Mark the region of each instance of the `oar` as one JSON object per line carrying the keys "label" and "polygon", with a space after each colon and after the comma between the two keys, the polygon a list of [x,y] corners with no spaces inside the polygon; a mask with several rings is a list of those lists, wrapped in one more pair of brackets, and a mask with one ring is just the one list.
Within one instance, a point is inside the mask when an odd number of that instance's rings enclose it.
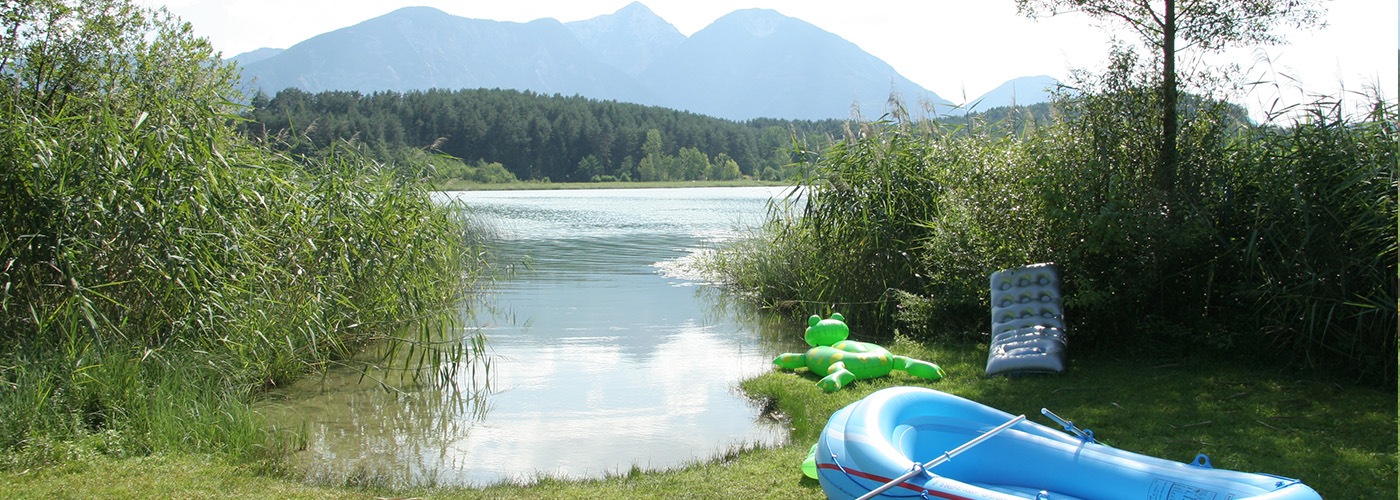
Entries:
{"label": "oar", "polygon": [[957,455],[979,444],[1025,419],[1025,415],[1019,415],[1011,420],[986,432],[962,445],[924,464],[915,463],[913,470],[861,496],[856,500],[869,500],[927,470],[942,464]]}

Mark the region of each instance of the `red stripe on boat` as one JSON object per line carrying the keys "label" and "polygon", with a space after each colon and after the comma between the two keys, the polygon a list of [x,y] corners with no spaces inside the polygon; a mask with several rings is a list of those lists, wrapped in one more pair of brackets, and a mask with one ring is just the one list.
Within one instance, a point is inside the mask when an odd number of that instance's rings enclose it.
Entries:
{"label": "red stripe on boat", "polygon": [[[833,470],[857,477],[882,483],[887,483],[893,480],[893,478],[888,478],[847,468],[841,468],[835,464],[827,463],[818,463],[818,469],[826,469]],[[902,482],[897,486],[910,490],[918,492],[924,492],[936,497],[951,500],[976,500],[969,498],[941,491],[929,490],[919,486],[909,484],[908,482]]]}

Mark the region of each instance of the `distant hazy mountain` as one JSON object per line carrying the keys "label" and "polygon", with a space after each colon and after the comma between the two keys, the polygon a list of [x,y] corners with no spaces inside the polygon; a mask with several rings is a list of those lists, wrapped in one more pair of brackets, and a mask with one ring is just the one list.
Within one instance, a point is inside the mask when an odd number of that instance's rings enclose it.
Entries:
{"label": "distant hazy mountain", "polygon": [[397,91],[436,88],[509,88],[549,94],[582,95],[603,99],[633,99],[646,92],[623,72],[598,61],[564,25],[553,19],[543,19],[524,24],[462,18],[429,7],[409,7],[351,26],[317,36],[297,44],[272,57],[246,65],[244,75],[255,79],[255,84],[271,93],[290,86],[317,93],[324,90]]}
{"label": "distant hazy mountain", "polygon": [[967,105],[973,108],[968,111],[976,112],[1004,106],[1033,104],[1050,101],[1051,92],[1061,83],[1051,76],[1040,75],[1038,76],[1021,77],[1006,82],[995,89],[981,96]]}
{"label": "distant hazy mountain", "polygon": [[655,104],[733,119],[776,117],[792,119],[844,118],[850,116],[853,104],[858,103],[863,114],[872,118],[880,116],[892,91],[899,93],[912,104],[925,97],[938,101],[937,96],[901,76],[890,66],[852,43],[803,21],[770,10],[750,9],[732,12],[688,38],[679,48],[651,64],[640,76],[644,84],[655,90],[660,100]]}
{"label": "distant hazy mountain", "polygon": [[892,91],[900,94],[911,107],[922,101],[947,102],[905,78],[887,64],[836,35],[770,10],[738,10],[688,38],[640,3],[633,3],[612,14],[566,24],[550,19],[518,23],[462,18],[428,7],[410,7],[305,40],[279,53],[255,52],[234,56],[244,68],[243,75],[270,94],[291,86],[315,93],[326,90],[401,91],[435,88],[505,88],[658,105],[737,120],[765,117],[796,119],[846,118],[856,102],[867,119],[881,116]]}
{"label": "distant hazy mountain", "polygon": [[570,32],[600,61],[616,68],[631,76],[637,76],[653,61],[680,46],[687,38],[672,25],[653,13],[650,9],[638,2],[634,2],[613,14],[600,16],[588,20],[565,23]]}
{"label": "distant hazy mountain", "polygon": [[270,48],[265,47],[239,54],[228,59],[230,61],[238,63],[241,66],[245,67],[249,64],[263,60],[277,55],[284,51],[284,49]]}

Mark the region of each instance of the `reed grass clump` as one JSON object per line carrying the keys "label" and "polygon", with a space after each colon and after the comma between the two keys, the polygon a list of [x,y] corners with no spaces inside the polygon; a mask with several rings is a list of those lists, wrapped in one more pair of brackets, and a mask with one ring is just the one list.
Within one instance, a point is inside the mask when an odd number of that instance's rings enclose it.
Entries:
{"label": "reed grass clump", "polygon": [[1370,113],[1358,119],[1343,115],[1344,101],[1328,99],[1306,108],[1300,122],[1292,127],[1261,129],[1247,154],[1241,156],[1230,207],[1220,218],[1221,238],[1229,242],[1241,270],[1239,294],[1252,300],[1251,320],[1287,360],[1307,364],[1343,364],[1345,373],[1393,384],[1396,376],[1397,285],[1397,216],[1400,181],[1396,169],[1400,140],[1400,116],[1394,103],[1373,99]]}
{"label": "reed grass clump", "polygon": [[[13,26],[0,48],[0,244],[0,447],[11,462],[60,460],[84,446],[117,456],[172,450],[215,453],[236,459],[273,460],[296,443],[270,433],[248,406],[251,395],[353,354],[368,342],[391,337],[427,345],[429,339],[406,339],[398,332],[411,324],[442,324],[478,262],[460,216],[450,207],[434,202],[422,185],[347,153],[308,164],[296,163],[238,135],[233,128],[236,68],[223,63],[209,45],[164,11],[151,11],[122,0],[28,2],[5,8]],[[469,356],[467,344],[433,344],[431,363]]]}
{"label": "reed grass clump", "polygon": [[1150,176],[1159,121],[1152,87],[1112,74],[1054,102],[1053,120],[1019,128],[974,125],[951,131],[908,119],[873,124],[813,158],[805,212],[772,219],[756,236],[717,253],[713,264],[737,287],[751,292],[765,305],[805,315],[836,308],[851,319],[853,334],[888,338],[896,329],[917,339],[984,341],[988,328],[987,277],[997,270],[1039,262],[1056,262],[1063,275],[1066,312],[1076,345],[1090,349],[1188,353],[1203,350],[1241,354],[1257,362],[1316,368],[1370,382],[1393,383],[1396,373],[1396,104],[1374,97],[1370,115],[1344,115],[1336,99],[1301,107],[1293,122],[1254,124],[1228,103],[1191,98],[1179,137],[1180,165],[1174,185],[1164,190]]}

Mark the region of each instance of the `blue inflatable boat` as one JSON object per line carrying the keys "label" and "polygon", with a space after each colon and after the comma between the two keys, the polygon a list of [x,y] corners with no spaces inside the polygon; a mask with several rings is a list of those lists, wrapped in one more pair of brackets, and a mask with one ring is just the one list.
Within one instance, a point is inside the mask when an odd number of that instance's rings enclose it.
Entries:
{"label": "blue inflatable boat", "polygon": [[1180,463],[1121,450],[1095,442],[1091,432],[1083,431],[1045,410],[1070,432],[1054,429],[960,397],[925,388],[900,387],[881,390],[834,413],[821,434],[815,453],[820,484],[828,499],[872,498],[986,500],[1322,500],[1314,490],[1295,479],[1212,468],[1207,458],[1199,455],[1193,463]]}

